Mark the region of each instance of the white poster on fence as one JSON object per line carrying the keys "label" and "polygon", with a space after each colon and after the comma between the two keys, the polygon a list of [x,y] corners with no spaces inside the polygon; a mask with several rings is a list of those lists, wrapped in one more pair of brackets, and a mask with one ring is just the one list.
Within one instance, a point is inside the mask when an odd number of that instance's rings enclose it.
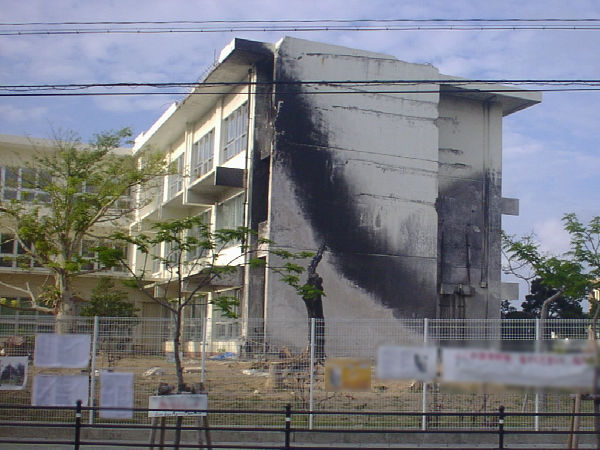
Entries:
{"label": "white poster on fence", "polygon": [[90,357],[90,351],[91,337],[87,334],[65,334],[42,333],[36,334],[34,356],[34,365],[38,367],[67,368],[84,368],[88,366]]}
{"label": "white poster on fence", "polygon": [[101,385],[100,392],[100,417],[104,418],[129,419],[133,417],[133,410],[122,410],[104,409],[109,407],[120,408],[133,408],[134,404],[134,397],[133,393],[134,377],[133,373],[101,371],[100,380]]}
{"label": "white poster on fence", "polygon": [[505,352],[489,350],[465,349],[457,349],[443,348],[442,353],[442,380],[450,382],[487,382],[523,386],[572,387],[589,387],[593,386],[594,368],[590,359],[591,355],[581,354],[568,354]]}
{"label": "white poster on fence", "polygon": [[27,373],[29,358],[26,356],[20,356],[18,357],[0,357],[0,390],[21,390],[25,388],[27,381]]}
{"label": "white poster on fence", "polygon": [[384,346],[378,348],[377,363],[377,377],[381,379],[415,379],[423,381],[430,381],[434,379],[436,375],[437,359],[437,349],[433,347]]}
{"label": "white poster on fence", "polygon": [[149,409],[159,411],[148,411],[148,417],[180,416],[206,416],[207,412],[197,411],[184,411],[187,410],[206,410],[208,407],[208,398],[207,394],[177,394],[173,395],[161,395],[149,397]]}
{"label": "white poster on fence", "polygon": [[47,375],[35,375],[33,383],[32,406],[68,406],[75,407],[77,400],[81,400],[83,406],[88,406],[88,399],[89,379],[87,375],[67,375],[63,376]]}

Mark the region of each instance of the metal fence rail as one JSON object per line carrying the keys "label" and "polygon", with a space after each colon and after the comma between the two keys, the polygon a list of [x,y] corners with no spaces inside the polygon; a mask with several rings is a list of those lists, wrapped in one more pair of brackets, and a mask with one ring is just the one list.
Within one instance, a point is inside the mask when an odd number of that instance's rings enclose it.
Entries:
{"label": "metal fence rail", "polygon": [[[316,415],[322,416],[341,415],[348,417],[372,417],[421,418],[422,412],[350,411],[318,411],[293,410],[290,404],[279,410],[185,410],[192,413],[205,412],[209,418],[219,414],[228,414],[236,417],[234,423],[244,422],[240,417],[250,415],[274,415],[277,419],[275,424],[269,427],[209,425],[208,420],[204,424],[178,421],[161,424],[86,424],[80,419],[85,411],[101,411],[99,407],[83,407],[79,401],[74,407],[35,407],[27,405],[17,406],[26,410],[62,410],[69,419],[65,422],[25,423],[18,421],[0,421],[0,444],[71,445],[77,450],[84,446],[104,446],[165,448],[172,446],[173,435],[163,434],[159,443],[146,437],[155,435],[154,431],[170,432],[181,437],[183,432],[198,433],[198,437],[193,436],[191,443],[189,433],[183,441],[178,442],[177,448],[254,448],[269,449],[314,448],[314,440],[300,437],[316,433],[334,435],[368,434],[370,444],[389,442],[389,435],[424,435],[428,434],[449,435],[458,432],[466,436],[485,435],[497,440],[497,448],[505,449],[505,438],[514,435],[569,435],[569,445],[581,436],[592,435],[595,431],[585,430],[564,430],[536,431],[532,429],[520,430],[508,430],[505,423],[514,418],[532,414],[506,411],[502,405],[495,411],[484,413],[425,413],[428,418],[445,418],[463,415],[478,418],[485,418],[491,425],[485,429],[458,430],[451,428],[416,431],[409,427],[389,427],[381,426],[365,429],[332,428],[325,430],[314,430],[302,425],[307,422],[301,416]],[[59,437],[41,438],[24,437],[33,435],[36,428],[63,430]],[[594,417],[591,413],[568,414],[562,413],[541,413],[545,417]],[[161,411],[155,409],[135,408],[136,412],[148,415],[149,411]],[[4,405],[0,404],[0,411],[17,405]],[[113,431],[111,439],[106,439],[106,431]],[[446,442],[443,448],[452,448],[452,442]],[[216,432],[218,437],[216,441],[209,437]],[[11,430],[9,436],[4,436],[3,430]],[[335,437],[324,440],[330,443],[335,441]],[[238,439],[232,440],[233,432]]]}
{"label": "metal fence rail", "polygon": [[[374,370],[370,390],[366,392],[328,392],[325,387],[323,366],[315,356],[315,322],[247,320],[243,323],[229,319],[214,320],[206,319],[186,319],[182,336],[185,376],[188,383],[203,382],[209,394],[209,408],[216,410],[279,410],[289,402],[294,410],[313,411],[312,415],[301,417],[310,428],[321,430],[345,428],[406,427],[416,430],[453,429],[488,429],[490,424],[485,414],[504,404],[508,410],[524,414],[507,422],[508,429],[565,429],[569,424],[564,417],[538,413],[572,413],[574,392],[548,389],[541,393],[534,390],[480,385],[462,386],[377,379]],[[538,320],[450,320],[418,319],[396,320],[327,320],[323,325],[326,357],[368,358],[374,365],[377,348],[381,345],[425,345],[484,347],[508,350],[534,350],[543,346],[566,352],[587,347],[588,320],[548,320],[542,333]],[[134,318],[77,317],[69,320],[69,331],[76,333],[86,333],[93,337],[90,369],[90,406],[99,406],[99,375],[102,370],[135,373],[135,408],[147,408],[149,395],[154,395],[160,382],[176,384],[171,337],[173,323],[170,319]],[[0,347],[5,355],[33,355],[35,334],[55,332],[55,317],[14,315],[0,317]],[[0,402],[16,406],[0,409],[0,419],[55,422],[68,419],[64,410],[26,410],[17,406],[30,403],[33,376],[48,371],[31,366],[26,388],[20,391],[0,391]],[[235,417],[238,425],[270,427],[278,421],[277,415],[260,414]],[[375,422],[369,414],[361,416],[336,416],[335,411],[386,412],[422,411],[420,416],[381,415]],[[215,412],[211,421],[218,426],[232,425],[232,414]],[[83,411],[82,420],[88,424],[111,422],[97,417],[92,409]],[[129,423],[148,423],[148,417],[137,410]],[[592,419],[584,415],[581,420],[581,429],[592,429]],[[592,413],[592,402],[582,402],[582,413]],[[52,369],[51,373],[80,374],[81,371]],[[428,413],[462,413],[439,416]],[[245,335],[238,334],[241,329],[249,330]]]}

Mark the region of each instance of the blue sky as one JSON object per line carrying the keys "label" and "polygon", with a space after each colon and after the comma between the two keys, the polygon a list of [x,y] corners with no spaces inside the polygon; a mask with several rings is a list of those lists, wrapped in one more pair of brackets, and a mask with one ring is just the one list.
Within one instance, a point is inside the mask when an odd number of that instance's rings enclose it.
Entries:
{"label": "blue sky", "polygon": [[[504,129],[504,196],[521,198],[521,216],[504,218],[503,226],[510,233],[521,234],[535,231],[544,248],[553,253],[566,249],[567,238],[561,228],[561,216],[566,212],[575,212],[584,220],[599,214],[600,156],[597,146],[600,136],[600,92],[545,93],[542,104],[508,117]],[[4,0],[0,13],[0,23],[21,22],[201,20],[345,19],[492,18],[600,18],[600,2],[580,0],[574,2],[533,0],[529,1],[375,1],[339,0],[320,1],[148,0],[143,2],[126,0],[93,2],[66,0],[31,0],[19,2]],[[0,84],[88,83],[147,81],[160,82],[197,80],[227,43],[235,37],[274,42],[284,35],[279,32],[218,33],[134,35],[113,34],[28,36],[0,36]],[[287,35],[390,54],[408,62],[431,63],[443,73],[463,77],[493,79],[600,79],[600,31],[557,30],[474,30],[470,31],[403,31],[361,32],[346,31],[286,32]],[[49,137],[54,129],[74,130],[87,140],[94,132],[131,126],[135,135],[148,128],[176,97],[162,96],[130,97],[70,97],[0,98],[0,133]]]}

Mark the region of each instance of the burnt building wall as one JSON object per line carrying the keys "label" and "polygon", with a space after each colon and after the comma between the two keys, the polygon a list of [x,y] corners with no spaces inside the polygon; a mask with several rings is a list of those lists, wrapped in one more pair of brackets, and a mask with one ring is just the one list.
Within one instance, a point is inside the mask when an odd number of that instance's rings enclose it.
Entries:
{"label": "burnt building wall", "polygon": [[[345,85],[317,85],[293,84],[299,80],[434,79],[439,75],[432,66],[403,63],[393,57],[293,39],[284,39],[275,52],[275,81],[286,83],[276,87],[274,102],[276,110],[274,123],[275,137],[272,155],[269,215],[271,240],[297,250],[314,250],[324,241],[327,249],[318,271],[323,278],[326,297],[324,301],[325,317],[332,319],[379,317],[415,318],[436,316],[437,290],[437,215],[435,204],[438,193],[438,142],[437,117],[438,93],[389,93],[386,85],[356,89],[350,93]],[[302,301],[289,289],[271,276],[267,291],[267,316],[272,319],[296,317],[303,321],[306,315]],[[426,87],[416,84],[407,89],[417,91]]]}
{"label": "burnt building wall", "polygon": [[443,94],[440,99],[438,124],[439,134],[439,193],[437,202],[438,222],[438,275],[439,293],[438,318],[499,318],[500,291],[501,139],[502,107],[498,102],[484,101]]}

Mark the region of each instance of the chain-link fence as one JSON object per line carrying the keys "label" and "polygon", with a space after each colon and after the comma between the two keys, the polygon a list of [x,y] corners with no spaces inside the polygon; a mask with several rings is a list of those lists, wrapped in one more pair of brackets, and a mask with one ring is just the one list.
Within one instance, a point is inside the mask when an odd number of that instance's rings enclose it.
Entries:
{"label": "chain-link fence", "polygon": [[[417,412],[452,412],[485,413],[497,410],[501,403],[511,412],[572,412],[576,390],[513,388],[481,384],[462,385],[382,380],[376,378],[375,367],[377,350],[380,345],[418,345],[457,346],[517,351],[552,349],[563,352],[580,351],[588,347],[589,320],[548,320],[542,328],[539,320],[444,320],[424,319],[396,320],[310,321],[215,320],[205,319],[186,319],[182,333],[185,379],[188,384],[203,382],[209,394],[209,410],[251,409],[276,410],[290,403],[295,410],[324,411]],[[176,384],[172,337],[173,323],[170,319],[136,318],[77,317],[59,325],[62,332],[85,333],[92,337],[91,366],[83,372],[90,376],[90,406],[100,405],[100,371],[105,370],[134,373],[135,408],[148,407],[148,396],[156,394],[159,383]],[[484,416],[421,417],[385,415],[345,416],[327,415],[297,416],[295,425],[324,429],[329,427],[438,429],[451,427],[459,429],[491,427]],[[15,315],[0,317],[0,351],[7,356],[34,355],[35,334],[55,332],[58,326],[54,317]],[[327,391],[325,383],[324,360],[337,357],[356,358],[370,361],[372,369],[370,389],[363,392]],[[38,368],[30,364],[28,381],[24,390],[0,390],[0,404],[30,404],[33,376],[40,374],[81,374],[82,370]],[[511,419],[506,425],[513,428],[566,429],[570,424],[563,417],[523,417]],[[278,419],[267,414],[242,416],[213,412],[210,421],[222,425],[273,425]],[[61,420],[60,411],[47,410],[44,417],[33,416],[32,410],[15,409],[1,411],[10,420]],[[148,417],[136,412],[132,422],[148,422]],[[592,412],[591,401],[582,401],[582,412]],[[592,428],[591,418],[582,418],[582,428]],[[84,420],[111,422],[91,415]]]}

